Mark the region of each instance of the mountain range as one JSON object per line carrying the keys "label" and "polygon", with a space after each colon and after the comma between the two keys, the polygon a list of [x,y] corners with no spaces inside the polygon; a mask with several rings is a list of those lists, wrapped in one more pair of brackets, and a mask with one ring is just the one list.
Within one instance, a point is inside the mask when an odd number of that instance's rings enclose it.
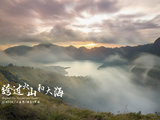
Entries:
{"label": "mountain range", "polygon": [[[33,56],[39,54],[43,56],[44,55],[48,56],[47,55],[46,53],[49,53],[49,56],[52,56],[58,58],[55,60],[69,60],[73,59],[80,60],[88,60],[99,61],[103,61],[107,58],[106,57],[113,55],[118,55],[126,59],[131,60],[137,57],[142,53],[146,53],[153,54],[159,56],[160,56],[160,38],[159,38],[153,43],[143,45],[133,46],[134,47],[129,46],[116,48],[108,48],[101,46],[103,47],[95,47],[91,49],[88,49],[84,47],[77,48],[73,46],[65,47],[60,46],[52,44],[39,44],[32,47],[22,45],[8,48],[5,50],[4,51],[7,55],[12,56],[31,56],[29,55]],[[46,58],[49,59],[51,58]]]}

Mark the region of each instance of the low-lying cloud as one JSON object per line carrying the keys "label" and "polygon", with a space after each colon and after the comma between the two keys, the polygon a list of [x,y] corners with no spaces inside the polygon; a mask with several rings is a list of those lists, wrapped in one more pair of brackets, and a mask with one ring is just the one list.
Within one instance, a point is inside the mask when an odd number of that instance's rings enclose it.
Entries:
{"label": "low-lying cloud", "polygon": [[[60,62],[55,65],[66,66],[72,67],[67,70],[69,76],[87,76],[91,79],[82,81],[75,81],[70,83],[71,85],[76,83],[77,86],[74,86],[71,92],[69,93],[73,96],[75,104],[80,107],[87,108],[97,111],[101,111],[118,113],[135,112],[141,111],[144,113],[150,113],[159,112],[160,108],[158,100],[160,99],[159,93],[160,87],[160,81],[153,76],[146,74],[146,71],[150,71],[153,70],[155,65],[156,65],[160,58],[155,56],[146,54],[146,55],[141,56],[131,63],[132,64],[121,66],[116,65],[114,66],[109,66],[105,68],[101,69],[96,69],[102,64],[89,61]],[[117,60],[118,58],[117,56],[113,57],[107,59]],[[141,72],[139,71],[140,63],[143,68]],[[151,63],[149,66],[148,62],[143,62],[151,59]],[[158,68],[156,72],[160,72],[160,68]],[[142,75],[145,74],[145,76]]]}

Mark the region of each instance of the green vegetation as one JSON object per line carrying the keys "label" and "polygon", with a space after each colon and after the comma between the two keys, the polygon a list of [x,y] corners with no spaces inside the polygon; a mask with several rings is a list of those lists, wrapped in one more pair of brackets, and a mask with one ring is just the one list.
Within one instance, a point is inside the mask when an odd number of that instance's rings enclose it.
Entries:
{"label": "green vegetation", "polygon": [[[120,114],[115,115],[111,113],[98,112],[94,112],[86,109],[81,109],[67,105],[62,99],[55,98],[50,96],[48,96],[42,93],[37,93],[38,98],[39,96],[40,103],[38,104],[0,104],[0,119],[5,120],[160,120],[160,116],[156,114],[154,114],[142,115],[141,112],[136,113],[132,113]],[[55,83],[60,84],[65,81],[68,86],[71,82],[68,81],[72,81],[72,85],[75,79],[79,80],[80,85],[81,83],[80,81],[84,80],[86,83],[90,80],[89,78],[79,77],[66,77],[62,75],[55,73],[39,69],[35,69],[27,67],[25,67],[7,66],[9,67],[0,67],[0,87],[1,89],[3,84],[8,84],[8,83],[12,85],[18,84],[21,80],[29,83],[34,87],[41,82],[46,85],[51,84],[55,84]],[[0,93],[0,97],[3,95],[1,94]],[[2,99],[0,98],[0,99],[0,103]],[[33,80],[33,85],[32,83]]]}

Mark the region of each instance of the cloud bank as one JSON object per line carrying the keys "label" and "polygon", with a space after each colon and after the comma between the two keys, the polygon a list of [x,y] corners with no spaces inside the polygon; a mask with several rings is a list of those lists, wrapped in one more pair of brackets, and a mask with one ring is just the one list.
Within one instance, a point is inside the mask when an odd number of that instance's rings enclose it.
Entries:
{"label": "cloud bank", "polygon": [[125,1],[117,0],[89,0],[85,1],[75,0],[33,0],[1,0],[0,5],[0,45],[26,44],[31,45],[36,43],[40,43],[45,41],[55,43],[63,42],[82,41],[80,42],[91,41],[97,43],[101,43],[123,45],[135,45],[140,44],[149,43],[155,38],[159,37],[160,23],[160,8],[158,0],[148,1],[150,0],[140,1],[136,0],[131,2],[126,0]]}

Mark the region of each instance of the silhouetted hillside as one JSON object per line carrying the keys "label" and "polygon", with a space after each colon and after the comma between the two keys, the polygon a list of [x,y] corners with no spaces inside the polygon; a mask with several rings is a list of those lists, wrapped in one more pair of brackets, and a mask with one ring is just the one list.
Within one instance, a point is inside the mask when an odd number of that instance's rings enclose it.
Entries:
{"label": "silhouetted hillside", "polygon": [[158,38],[154,43],[152,47],[152,53],[157,54],[155,55],[160,55],[160,38]]}
{"label": "silhouetted hillside", "polygon": [[[50,57],[53,56],[55,57],[56,56],[58,60],[69,60],[73,59],[82,60],[87,60],[102,61],[107,57],[111,55],[119,55],[127,59],[131,60],[137,57],[139,54],[144,53],[149,53],[157,55],[160,55],[160,38],[159,38],[153,43],[155,44],[150,44],[142,45],[131,47],[129,46],[117,48],[113,48],[97,47],[90,49],[88,49],[84,47],[76,48],[72,46],[66,47],[59,46],[52,44],[40,44],[32,47],[24,46],[18,46],[9,48],[5,50],[5,54],[6,52],[9,56],[10,55],[27,56],[28,54],[32,56],[39,54],[48,54],[49,52]],[[40,53],[37,53],[38,52]],[[45,60],[45,57],[44,58]]]}

